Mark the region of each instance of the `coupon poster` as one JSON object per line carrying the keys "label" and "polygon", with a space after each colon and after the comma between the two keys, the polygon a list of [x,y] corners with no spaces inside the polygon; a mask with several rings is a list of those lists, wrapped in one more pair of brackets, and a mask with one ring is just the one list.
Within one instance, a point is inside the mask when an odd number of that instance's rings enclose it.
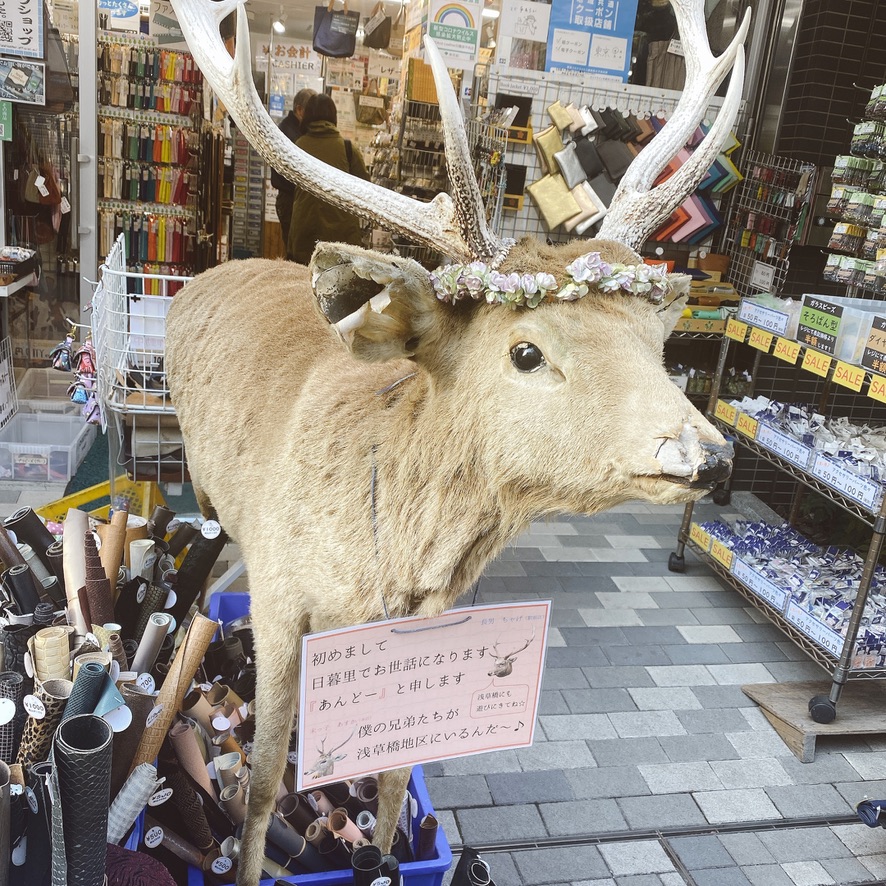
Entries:
{"label": "coupon poster", "polygon": [[553,0],[547,42],[546,71],[577,71],[612,77],[626,83],[628,76],[637,9],[637,0]]}
{"label": "coupon poster", "polygon": [[9,59],[0,59],[0,100],[37,105],[45,105],[45,65],[40,62],[16,61]]}
{"label": "coupon poster", "polygon": [[435,41],[448,67],[471,70],[477,61],[481,20],[481,3],[446,0],[431,0],[428,26],[428,33]]}

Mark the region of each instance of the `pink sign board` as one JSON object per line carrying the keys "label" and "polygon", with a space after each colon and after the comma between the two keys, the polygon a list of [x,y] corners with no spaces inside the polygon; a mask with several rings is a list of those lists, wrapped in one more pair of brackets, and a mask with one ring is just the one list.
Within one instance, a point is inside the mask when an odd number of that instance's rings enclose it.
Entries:
{"label": "pink sign board", "polygon": [[531,746],[533,739],[551,605],[548,600],[484,606],[449,611],[434,619],[406,618],[309,635],[303,638],[298,740],[297,787],[299,791],[397,768],[489,751]]}

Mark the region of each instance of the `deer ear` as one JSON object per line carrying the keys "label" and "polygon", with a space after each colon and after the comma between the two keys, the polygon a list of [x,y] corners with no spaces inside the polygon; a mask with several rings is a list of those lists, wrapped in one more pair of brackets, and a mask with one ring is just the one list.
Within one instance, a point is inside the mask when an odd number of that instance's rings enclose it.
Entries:
{"label": "deer ear", "polygon": [[690,290],[691,276],[682,274],[669,274],[667,278],[668,284],[668,291],[658,313],[664,328],[663,334],[665,339],[670,336],[679,320],[686,305]]}
{"label": "deer ear", "polygon": [[382,361],[413,356],[415,344],[434,322],[439,309],[427,271],[415,261],[383,254],[344,244],[319,243],[313,255],[310,264],[312,286],[318,308],[335,330],[344,343],[357,358],[369,361]]}

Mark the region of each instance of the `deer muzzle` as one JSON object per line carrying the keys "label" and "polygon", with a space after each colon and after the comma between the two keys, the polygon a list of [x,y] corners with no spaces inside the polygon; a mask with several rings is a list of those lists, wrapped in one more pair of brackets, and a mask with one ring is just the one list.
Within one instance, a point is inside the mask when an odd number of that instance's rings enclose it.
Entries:
{"label": "deer muzzle", "polygon": [[732,471],[733,449],[731,443],[701,440],[696,428],[686,423],[678,436],[664,439],[655,457],[661,466],[663,478],[693,488],[709,487],[726,479]]}

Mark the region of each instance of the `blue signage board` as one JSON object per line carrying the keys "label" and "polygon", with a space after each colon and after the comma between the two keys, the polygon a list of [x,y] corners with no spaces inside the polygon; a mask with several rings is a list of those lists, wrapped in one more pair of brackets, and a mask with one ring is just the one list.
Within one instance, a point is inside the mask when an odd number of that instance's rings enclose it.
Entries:
{"label": "blue signage board", "polygon": [[631,54],[638,0],[552,0],[547,49],[546,72],[576,71],[612,77],[626,82],[631,63]]}

